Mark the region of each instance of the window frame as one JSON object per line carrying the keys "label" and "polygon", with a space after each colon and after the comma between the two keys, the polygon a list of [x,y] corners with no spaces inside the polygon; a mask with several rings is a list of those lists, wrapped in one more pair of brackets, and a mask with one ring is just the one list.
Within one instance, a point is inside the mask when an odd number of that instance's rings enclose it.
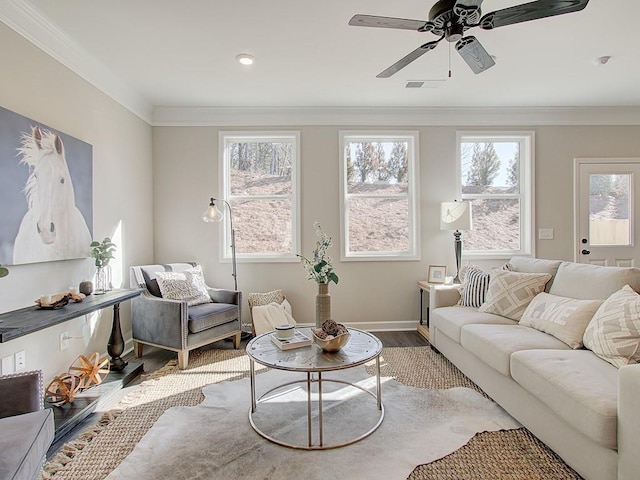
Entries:
{"label": "window frame", "polygon": [[[411,261],[420,260],[420,234],[419,163],[419,131],[395,131],[391,130],[377,131],[340,130],[339,135],[339,145],[340,209],[341,261]],[[346,144],[352,142],[366,142],[368,141],[385,142],[408,141],[407,194],[403,196],[349,194],[347,186],[346,163]],[[409,236],[409,250],[405,253],[392,251],[386,252],[370,252],[358,253],[349,251],[349,239],[348,210],[350,197],[357,198],[407,198],[408,202]]]}
{"label": "window frame", "polygon": [[[535,131],[504,131],[456,131],[456,161],[457,195],[463,200],[470,200],[482,198],[518,198],[520,202],[520,250],[490,250],[484,251],[463,249],[463,257],[470,259],[507,259],[513,256],[535,256]],[[462,165],[461,144],[473,142],[485,143],[490,142],[506,142],[504,141],[518,142],[520,146],[519,187],[519,194],[462,194]]]}
{"label": "window frame", "polygon": [[[292,244],[290,253],[236,253],[236,261],[244,263],[298,262],[297,253],[301,244],[300,223],[300,131],[287,130],[277,131],[266,131],[249,130],[245,131],[219,131],[218,137],[219,157],[219,186],[222,193],[221,198],[230,203],[235,199],[241,198],[252,199],[291,199],[291,232]],[[238,195],[232,196],[230,192],[230,166],[227,145],[231,143],[260,141],[265,142],[279,141],[292,141],[294,145],[294,156],[291,175],[292,191],[290,196],[276,195]],[[222,263],[230,262],[232,258],[230,245],[231,241],[230,225],[228,219],[228,210],[225,206],[224,212],[223,227],[219,229],[220,242],[221,247],[219,258]],[[236,225],[236,235],[238,230]]]}

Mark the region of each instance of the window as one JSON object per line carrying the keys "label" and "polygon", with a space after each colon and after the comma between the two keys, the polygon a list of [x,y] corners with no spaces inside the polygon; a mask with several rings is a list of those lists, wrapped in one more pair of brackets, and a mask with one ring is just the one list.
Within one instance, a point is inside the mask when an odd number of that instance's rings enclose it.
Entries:
{"label": "window", "polygon": [[485,133],[457,133],[460,188],[462,199],[470,201],[472,206],[472,230],[463,234],[463,248],[466,256],[487,256],[506,257],[517,254],[526,255],[533,255],[533,132]]}
{"label": "window", "polygon": [[418,206],[416,182],[418,177],[417,166],[418,132],[340,132],[341,158],[341,209],[342,243],[341,254],[343,260],[386,260],[419,260],[419,241]]}
{"label": "window", "polygon": [[[298,211],[299,132],[220,132],[221,181],[225,199],[229,202],[233,210],[233,220],[236,237],[236,253],[238,259],[297,261],[296,254],[299,246]],[[225,258],[231,257],[229,228],[227,226],[224,244]]]}

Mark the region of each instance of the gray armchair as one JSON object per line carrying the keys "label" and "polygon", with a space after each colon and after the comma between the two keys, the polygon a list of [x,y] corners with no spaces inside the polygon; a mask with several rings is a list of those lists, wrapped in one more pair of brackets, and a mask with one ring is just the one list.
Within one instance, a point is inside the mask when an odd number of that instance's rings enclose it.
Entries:
{"label": "gray armchair", "polygon": [[189,351],[232,336],[234,348],[239,348],[241,337],[241,303],[242,295],[241,291],[206,288],[213,302],[189,307],[186,301],[166,299],[162,297],[156,278],[157,272],[180,272],[195,267],[195,263],[175,263],[166,265],[132,266],[130,270],[130,287],[143,289],[142,294],[131,301],[132,315],[132,333],[136,357],[142,356],[144,344],[150,345],[177,352],[179,369],[185,369],[188,364]]}
{"label": "gray armchair", "polygon": [[54,417],[51,409],[44,409],[42,374],[41,370],[17,374],[0,376],[0,442],[0,478],[14,480],[34,480],[39,478],[45,456],[54,438]]}

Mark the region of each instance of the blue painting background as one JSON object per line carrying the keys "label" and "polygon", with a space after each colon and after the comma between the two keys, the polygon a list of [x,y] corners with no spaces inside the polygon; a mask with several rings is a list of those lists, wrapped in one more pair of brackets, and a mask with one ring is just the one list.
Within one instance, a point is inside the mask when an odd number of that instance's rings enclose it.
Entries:
{"label": "blue painting background", "polygon": [[22,133],[30,134],[32,127],[39,126],[44,130],[49,130],[59,135],[63,141],[66,159],[74,189],[76,205],[82,214],[93,239],[93,223],[92,146],[89,144],[46,125],[18,114],[0,106],[0,265],[11,265],[13,261],[13,244],[23,217],[27,211],[27,201],[23,190],[29,174],[28,166],[20,163],[20,158],[18,150],[21,146]]}

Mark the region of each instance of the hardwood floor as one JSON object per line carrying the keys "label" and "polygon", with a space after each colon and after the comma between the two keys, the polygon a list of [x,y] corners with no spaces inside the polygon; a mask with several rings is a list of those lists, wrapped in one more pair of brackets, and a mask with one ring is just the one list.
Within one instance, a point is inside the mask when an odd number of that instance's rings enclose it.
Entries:
{"label": "hardwood floor", "polygon": [[[53,443],[47,454],[47,459],[52,458],[64,444],[75,439],[87,428],[97,424],[103,413],[110,409],[135,388],[142,380],[140,375],[125,388],[120,390],[99,405],[96,410],[69,432]],[[391,332],[373,332],[382,342],[384,347],[412,347],[429,345],[426,339],[415,331],[395,331]],[[170,360],[177,358],[177,353],[149,346],[145,346],[143,356],[137,360],[131,352],[123,358],[128,362],[140,360],[144,363],[144,373],[150,373],[162,367]],[[201,348],[233,348],[232,341],[221,341]],[[246,340],[242,342],[243,349],[246,345]]]}

